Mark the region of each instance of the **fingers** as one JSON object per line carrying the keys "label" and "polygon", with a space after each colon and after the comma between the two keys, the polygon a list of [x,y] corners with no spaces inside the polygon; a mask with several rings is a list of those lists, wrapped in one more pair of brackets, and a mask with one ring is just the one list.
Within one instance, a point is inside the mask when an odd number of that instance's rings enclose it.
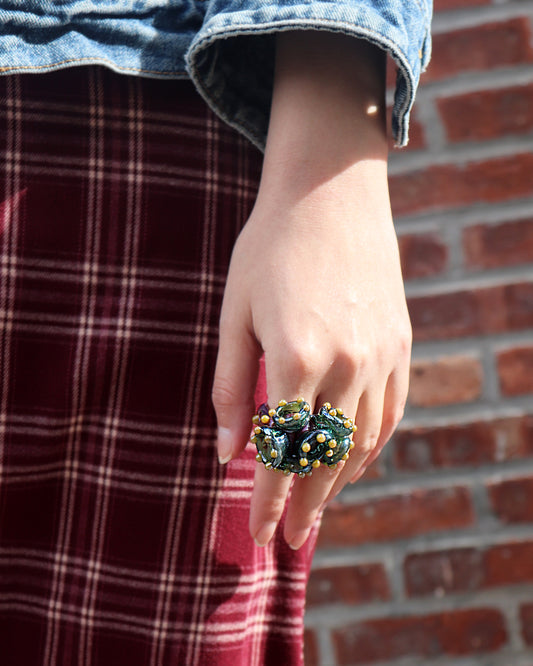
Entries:
{"label": "fingers", "polygon": [[[408,363],[407,367],[391,373],[387,383],[385,394],[382,426],[378,440],[374,449],[370,454],[365,462],[366,468],[376,460],[385,445],[389,440],[403,417],[408,391],[409,378]],[[353,478],[352,483],[357,479]]]}
{"label": "fingers", "polygon": [[336,479],[324,501],[327,502],[337,495],[340,491],[353,477],[357,475],[376,446],[382,428],[384,396],[385,388],[381,386],[368,388],[361,396],[358,403],[355,421],[358,427],[353,440],[355,445],[345,466]]}
{"label": "fingers", "polygon": [[[317,388],[320,388],[320,396],[328,399],[334,407],[343,407],[347,417],[353,418],[359,391],[354,383],[355,372],[348,373],[345,363],[341,369],[325,354],[321,353],[321,349],[328,349],[326,344],[310,353],[311,345],[304,345],[308,357],[303,357],[301,349],[293,349],[290,354],[285,353],[281,360],[266,353],[267,380],[269,388],[269,404],[274,407],[280,398],[291,400],[301,396],[308,402],[315,413],[322,405],[322,401],[316,401]],[[297,549],[304,544],[331,488],[344,464],[343,460],[335,470],[323,465],[304,478],[294,478],[284,526],[284,538],[292,548]],[[272,536],[281,517],[289,492],[291,478],[265,470],[260,463],[252,498],[250,521],[250,532],[261,545]],[[349,388],[350,392],[339,392],[338,385]]]}
{"label": "fingers", "polygon": [[250,435],[251,416],[254,411],[254,394],[257,378],[261,351],[249,328],[235,312],[229,304],[225,303],[222,310],[220,325],[219,347],[212,394],[212,398],[216,413],[218,426],[217,445],[220,462],[224,464],[239,454],[245,447]]}
{"label": "fingers", "polygon": [[335,469],[323,466],[313,473],[312,478],[297,479],[295,480],[284,528],[284,538],[293,549],[298,549],[305,543],[324,503],[346,462],[341,461]]}
{"label": "fingers", "polygon": [[[284,538],[292,548],[298,549],[305,543],[316,519],[325,504],[340,492],[346,483],[359,478],[371,461],[375,459],[397,425],[402,415],[407,391],[407,372],[396,371],[390,374],[385,384],[368,386],[359,398],[357,391],[336,398],[332,390],[320,393],[330,396],[333,406],[358,405],[352,409],[356,412],[357,431],[354,437],[354,446],[346,463],[341,462],[335,471],[323,466],[314,472],[312,477],[296,478],[267,470],[260,463],[256,471],[250,514],[250,533],[258,545],[265,545],[272,537],[282,516],[293,483],[284,528]],[[292,372],[276,371],[274,381],[269,379],[269,362],[267,358],[267,380],[274,388],[269,391],[270,405],[276,405],[280,397],[293,399],[298,395],[311,396],[313,384],[317,385],[318,381],[312,377],[312,373],[304,380],[294,368]],[[314,404],[313,398],[309,397],[309,401],[315,411],[321,406]],[[349,407],[345,412],[350,417],[352,411]]]}
{"label": "fingers", "polygon": [[250,509],[249,527],[251,536],[259,546],[265,546],[273,536],[282,515],[292,481],[291,476],[286,476],[266,469],[262,464],[258,464],[256,468],[253,492]]}
{"label": "fingers", "polygon": [[403,416],[404,408],[407,396],[409,378],[407,361],[405,366],[390,374],[385,388],[381,413],[379,409],[379,398],[380,392],[378,391],[375,398],[371,397],[371,392],[366,392],[361,398],[357,412],[356,422],[358,426],[358,430],[354,437],[355,446],[350,457],[350,464],[338,478],[329,495],[326,502],[334,498],[342,489],[347,482],[354,483],[361,478],[366,470],[377,458],[397,427]]}
{"label": "fingers", "polygon": [[[340,461],[335,468],[330,468],[326,465],[321,465],[318,469],[314,470],[312,475],[304,478],[295,478],[284,526],[284,538],[292,548],[297,549],[305,543],[324,503],[341,471],[347,463]],[[333,407],[342,409],[347,418],[353,419],[358,398],[358,390],[353,388],[351,392],[340,393],[332,375],[331,380],[326,380],[319,399],[313,407],[316,413],[327,400]],[[346,382],[347,386],[353,387],[353,377],[351,382]],[[334,374],[335,379],[340,376],[337,369]]]}
{"label": "fingers", "polygon": [[[287,500],[292,481],[292,474],[286,476],[282,473],[269,470],[259,463],[256,470],[250,509],[250,533],[258,545],[263,546],[270,541],[281,519]],[[298,350],[294,350],[294,354],[288,354],[281,360],[266,352],[265,359],[269,405],[275,407],[281,399],[292,400],[302,395],[310,405],[314,404],[314,385],[316,381],[300,356]]]}

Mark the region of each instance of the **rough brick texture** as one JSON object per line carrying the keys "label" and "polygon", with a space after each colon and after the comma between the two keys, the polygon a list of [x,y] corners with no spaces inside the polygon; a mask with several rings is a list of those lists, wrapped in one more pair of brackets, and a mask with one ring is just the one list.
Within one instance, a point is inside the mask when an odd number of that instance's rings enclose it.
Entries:
{"label": "rough brick texture", "polygon": [[526,347],[518,347],[501,352],[497,356],[497,363],[501,389],[503,394],[509,396],[518,395],[528,393],[533,393],[533,346]]}
{"label": "rough brick texture", "polygon": [[495,463],[526,458],[533,456],[533,415],[520,416],[480,421],[436,427],[422,427],[399,430],[393,439],[394,459],[396,469],[407,471],[428,471],[433,469],[471,467],[491,463]]}
{"label": "rough brick texture", "polygon": [[531,27],[528,17],[519,17],[505,21],[489,23],[434,35],[432,61],[426,73],[425,81],[448,78],[469,71],[479,71],[531,62],[533,58],[533,50],[531,46]]}
{"label": "rough brick texture", "polygon": [[357,604],[381,600],[386,600],[390,598],[390,592],[388,578],[382,563],[372,563],[361,565],[332,567],[316,570],[307,590],[307,606],[319,605],[325,603],[336,603]]}
{"label": "rough brick texture", "polygon": [[483,372],[479,359],[466,356],[455,356],[440,359],[436,361],[418,360],[412,362],[411,371],[411,386],[409,394],[410,405],[422,407],[432,407],[454,403],[471,402],[480,396],[482,390]]}
{"label": "rough brick texture", "polygon": [[[382,666],[463,662],[471,666],[506,665],[533,666],[533,23],[533,0],[435,0],[433,61],[422,78],[411,124],[411,145],[405,151],[393,150],[390,159],[390,190],[415,344],[405,421],[369,471],[325,511],[308,595],[309,665],[325,666],[378,663]],[[390,65],[387,80],[392,87],[396,73]]]}
{"label": "rough brick texture", "polygon": [[499,648],[507,638],[503,617],[499,612],[492,609],[470,609],[423,616],[399,618],[386,618],[359,623],[339,630],[334,634],[339,664],[365,664],[387,659],[411,656],[420,656],[434,658],[445,655],[457,656],[473,653],[490,652]]}
{"label": "rough brick texture", "polygon": [[[483,224],[473,225],[463,230],[463,243],[465,259],[469,267],[476,269],[488,269],[531,263],[533,262],[533,218],[514,221],[491,225]],[[532,100],[532,113],[533,111],[533,98]]]}
{"label": "rough brick texture", "polygon": [[434,340],[443,340],[471,336],[482,336],[492,333],[500,333],[533,329],[533,281],[490,287],[456,291],[435,295],[411,297],[408,301],[415,342]]}
{"label": "rough brick texture", "polygon": [[453,487],[443,489],[417,490],[405,495],[394,495],[353,505],[331,504],[319,536],[320,545],[336,545],[359,544],[371,541],[385,541],[408,538],[415,535],[468,526],[473,522],[473,511],[470,495],[467,489],[462,487]]}
{"label": "rough brick texture", "polygon": [[521,607],[520,612],[521,619],[522,625],[522,632],[524,641],[529,645],[533,647],[533,604],[526,604]]}
{"label": "rough brick texture", "polygon": [[463,593],[482,589],[516,584],[533,583],[533,541],[519,543],[512,543],[494,546],[484,549],[477,547],[458,548],[441,551],[408,554],[404,562],[405,585],[409,596],[425,596],[429,595],[442,596],[459,592]]}
{"label": "rough brick texture", "polygon": [[439,12],[444,10],[459,9],[463,9],[467,7],[472,7],[482,5],[486,5],[490,4],[491,0],[434,0],[434,11]]}
{"label": "rough brick texture", "polygon": [[503,90],[483,91],[438,99],[438,108],[444,122],[448,139],[453,142],[494,139],[505,135],[518,135],[526,132],[530,132],[533,128],[533,89],[529,85],[511,87]]}
{"label": "rough brick texture", "polygon": [[403,275],[405,280],[410,279],[433,276],[443,272],[447,266],[448,256],[448,248],[446,244],[438,234],[425,233],[421,234],[407,234],[399,237],[399,245]]}
{"label": "rough brick texture", "polygon": [[304,637],[304,660],[305,666],[318,666],[319,662],[318,649],[316,635],[314,631],[309,630],[305,630]]}
{"label": "rough brick texture", "polygon": [[489,490],[490,498],[494,512],[499,519],[506,523],[520,523],[527,522],[533,523],[533,475],[531,477],[512,479],[489,485]]}
{"label": "rough brick texture", "polygon": [[390,180],[393,214],[402,215],[440,210],[478,203],[494,203],[533,195],[533,181],[530,176],[533,169],[533,154],[526,152],[516,154],[511,157],[500,157],[479,161],[473,161],[465,165],[450,164],[429,166],[406,174],[393,176]]}

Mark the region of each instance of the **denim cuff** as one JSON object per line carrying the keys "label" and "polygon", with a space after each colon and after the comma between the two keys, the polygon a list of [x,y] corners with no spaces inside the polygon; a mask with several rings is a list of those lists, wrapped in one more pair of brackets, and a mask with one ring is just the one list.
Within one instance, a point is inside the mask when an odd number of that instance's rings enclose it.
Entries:
{"label": "denim cuff", "polygon": [[202,27],[193,40],[186,55],[186,67],[199,92],[210,106],[222,119],[242,133],[263,152],[265,147],[273,84],[275,33],[289,30],[323,30],[340,33],[367,40],[385,50],[394,60],[398,67],[391,126],[396,145],[403,146],[408,142],[409,117],[421,73],[429,62],[431,51],[430,27],[432,10],[432,0],[399,0],[289,1],[279,0],[274,3],[265,3],[259,0],[212,0],[209,4]]}

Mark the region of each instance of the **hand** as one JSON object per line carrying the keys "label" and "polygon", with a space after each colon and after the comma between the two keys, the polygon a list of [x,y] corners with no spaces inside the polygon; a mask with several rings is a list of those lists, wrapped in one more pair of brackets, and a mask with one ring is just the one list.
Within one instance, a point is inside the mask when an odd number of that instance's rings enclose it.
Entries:
{"label": "hand", "polygon": [[[295,479],[283,534],[293,548],[302,546],[322,506],[349,481],[356,479],[388,440],[402,416],[407,393],[411,335],[388,196],[386,170],[386,141],[383,124],[381,55],[371,47],[342,36],[318,33],[292,33],[280,35],[272,112],[261,183],[255,207],[234,248],[221,315],[219,352],[213,392],[219,427],[219,452],[223,461],[240,454],[249,438],[259,357],[264,351],[269,403],[274,407],[281,398],[290,400],[302,395],[314,410],[327,401],[340,408],[358,424],[355,445],[347,462],[334,471],[321,467],[311,478]],[[265,545],[274,533],[287,500],[292,478],[272,473],[258,463],[251,504],[250,531],[258,544]],[[345,65],[339,74],[339,61]]]}

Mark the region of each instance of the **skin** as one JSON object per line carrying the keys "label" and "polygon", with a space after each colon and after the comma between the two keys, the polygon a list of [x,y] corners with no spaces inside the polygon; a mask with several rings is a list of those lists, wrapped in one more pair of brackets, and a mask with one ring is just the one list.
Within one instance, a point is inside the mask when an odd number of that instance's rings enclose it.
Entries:
{"label": "skin", "polygon": [[348,482],[355,481],[378,454],[402,418],[408,387],[411,335],[387,183],[387,142],[384,115],[385,62],[382,52],[366,42],[338,34],[314,31],[279,33],[271,115],[260,186],[255,206],[234,247],[221,315],[220,343],[213,390],[213,400],[219,425],[218,448],[221,463],[239,455],[249,440],[259,359],[264,352],[269,404],[275,407],[279,400],[303,396],[315,410],[327,400],[357,422],[356,445],[347,461],[334,472],[322,467],[309,478],[293,479],[257,466],[250,510],[250,533],[259,545],[266,545],[274,534],[293,485],[284,528],[284,538],[295,550],[303,545],[320,510]]}

